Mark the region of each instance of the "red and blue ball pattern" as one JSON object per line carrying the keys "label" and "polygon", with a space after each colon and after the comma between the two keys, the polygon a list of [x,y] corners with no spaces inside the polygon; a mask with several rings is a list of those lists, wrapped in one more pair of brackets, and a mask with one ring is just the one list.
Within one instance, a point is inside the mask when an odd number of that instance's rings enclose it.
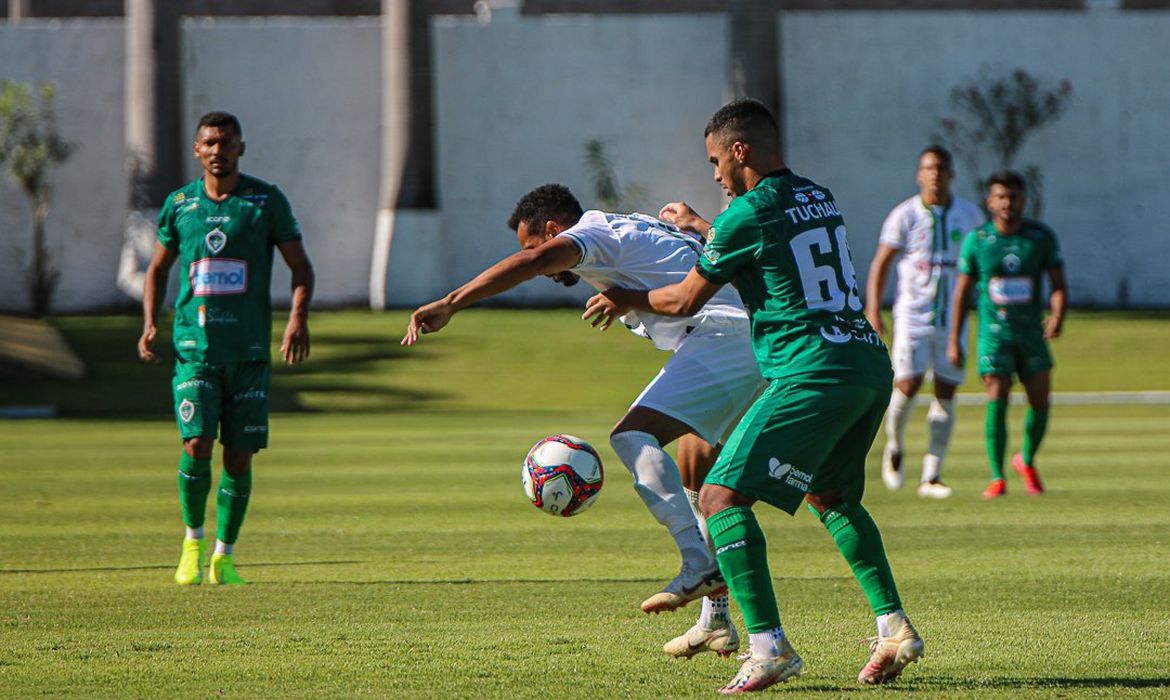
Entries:
{"label": "red and blue ball pattern", "polygon": [[542,439],[528,452],[522,468],[522,480],[525,491],[534,506],[553,516],[569,517],[585,511],[596,501],[604,481],[603,468],[597,451],[587,442],[571,435],[557,434]]}

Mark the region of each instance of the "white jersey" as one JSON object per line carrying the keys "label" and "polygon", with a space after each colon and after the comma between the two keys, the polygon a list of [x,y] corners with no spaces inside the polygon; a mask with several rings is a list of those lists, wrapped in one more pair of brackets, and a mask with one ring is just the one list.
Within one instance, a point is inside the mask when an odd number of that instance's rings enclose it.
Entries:
{"label": "white jersey", "polygon": [[[571,238],[581,251],[581,261],[571,270],[599,291],[616,286],[635,289],[654,289],[682,281],[694,267],[704,248],[700,239],[658,219],[641,214],[616,214],[590,210],[585,213],[577,224],[560,234]],[[742,300],[732,286],[722,287],[693,317],[674,317],[645,312],[631,311],[620,319],[632,332],[650,339],[659,350],[675,350],[687,335],[714,332],[739,332],[748,329],[749,321]]]}
{"label": "white jersey", "polygon": [[887,217],[882,227],[879,242],[902,252],[897,268],[897,291],[893,309],[894,324],[913,334],[928,333],[934,329],[949,327],[949,311],[956,279],[956,264],[964,235],[985,222],[986,218],[980,208],[968,201],[953,196],[950,207],[926,206],[917,194],[896,206]]}

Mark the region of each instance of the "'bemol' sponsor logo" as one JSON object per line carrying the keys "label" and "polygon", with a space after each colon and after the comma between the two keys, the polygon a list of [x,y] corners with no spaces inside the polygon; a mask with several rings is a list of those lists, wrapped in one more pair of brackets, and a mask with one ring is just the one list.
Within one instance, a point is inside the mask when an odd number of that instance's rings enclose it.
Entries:
{"label": "'bemol' sponsor logo", "polygon": [[190,285],[195,296],[238,294],[245,292],[247,288],[247,262],[239,259],[225,259],[205,258],[190,264]]}

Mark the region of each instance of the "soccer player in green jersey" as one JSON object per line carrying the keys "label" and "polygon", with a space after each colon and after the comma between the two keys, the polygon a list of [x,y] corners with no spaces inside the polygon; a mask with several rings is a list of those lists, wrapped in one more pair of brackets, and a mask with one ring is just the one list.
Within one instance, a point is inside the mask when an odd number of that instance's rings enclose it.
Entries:
{"label": "soccer player in green jersey", "polygon": [[709,239],[704,255],[681,283],[650,290],[611,288],[589,299],[584,316],[603,328],[628,309],[672,315],[690,315],[726,283],[734,282],[750,313],[755,357],[769,386],[737,425],[700,490],[700,503],[724,578],[742,611],[752,651],[738,673],[720,692],[726,694],[757,691],[800,674],[804,665],[782,629],[767,558],[765,538],[751,508],[759,499],[793,515],[803,500],[826,527],[857,578],[876,617],[878,636],[872,640],[870,659],[858,676],[863,683],[889,682],[923,653],[923,642],[906,617],[876,524],[861,503],[865,480],[864,460],[882,421],[893,377],[887,350],[863,314],[843,220],[831,191],[789,170],[780,155],[776,122],[765,106],[753,100],[737,100],[718,110],[706,126],[706,148],[717,182],[735,199],[711,225],[681,201],[666,205],[659,216]]}
{"label": "soccer player in green jersey", "polygon": [[[964,359],[958,333],[970,305],[970,292],[977,284],[979,328],[978,339],[978,372],[982,376],[988,398],[985,426],[986,447],[993,478],[982,497],[991,500],[1007,494],[1003,466],[1007,440],[1006,415],[1013,375],[1019,376],[1029,402],[1022,450],[1011,461],[1030,495],[1041,495],[1045,490],[1036,468],[1035,457],[1047,428],[1053,361],[1046,342],[1061,335],[1067,297],[1063,263],[1055,234],[1044,224],[1022,217],[1025,205],[1025,180],[1015,171],[1005,170],[994,173],[989,180],[987,205],[993,220],[967,234],[961,250],[952,313],[953,320],[948,341],[949,361],[961,365]],[[1050,282],[1050,314],[1044,319],[1041,298],[1042,276],[1046,273]]]}
{"label": "soccer player in green jersey", "polygon": [[239,172],[238,162],[245,149],[238,119],[224,112],[211,112],[199,119],[193,153],[203,166],[204,176],[169,195],[160,214],[158,240],[144,281],[144,329],[137,348],[142,360],[154,363],[158,312],[172,265],[179,260],[185,273],[180,280],[173,330],[175,357],[173,388],[176,417],[183,448],[179,460],[178,487],[186,532],[174,580],[181,585],[197,585],[203,581],[205,511],[211,487],[211,457],[219,428],[224,461],[216,499],[217,541],[207,571],[213,584],[245,584],[236,570],[232,551],[245,516],[252,488],[252,456],[267,445],[271,330],[270,280],[275,247],[291,270],[291,312],[281,343],[281,355],[290,365],[308,358],[310,344],[307,317],[315,276],[301,240],[301,232],[287,200],[278,187]]}

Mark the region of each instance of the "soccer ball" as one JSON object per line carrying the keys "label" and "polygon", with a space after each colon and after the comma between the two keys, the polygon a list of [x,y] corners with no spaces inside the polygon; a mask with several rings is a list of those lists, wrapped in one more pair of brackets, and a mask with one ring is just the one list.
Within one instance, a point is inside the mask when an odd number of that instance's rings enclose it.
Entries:
{"label": "soccer ball", "polygon": [[540,440],[529,450],[522,467],[522,482],[525,493],[534,505],[550,515],[568,517],[585,511],[596,501],[603,483],[603,467],[597,452],[590,444],[574,436],[562,434],[556,434]]}

